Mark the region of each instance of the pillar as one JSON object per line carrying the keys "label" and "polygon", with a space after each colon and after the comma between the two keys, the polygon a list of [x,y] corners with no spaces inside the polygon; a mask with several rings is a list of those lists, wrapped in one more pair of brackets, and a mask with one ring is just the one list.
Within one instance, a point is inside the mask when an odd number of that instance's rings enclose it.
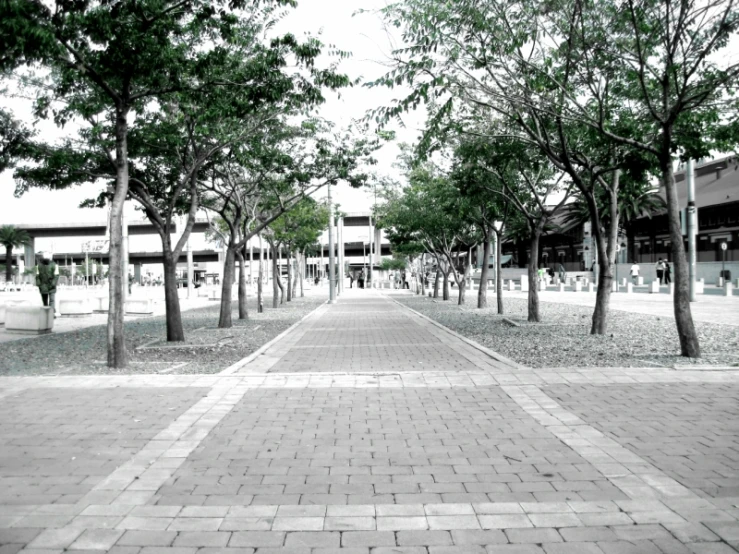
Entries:
{"label": "pillar", "polygon": [[134,282],[135,282],[140,285],[141,283],[141,274],[142,264],[140,263],[135,263],[134,266]]}
{"label": "pillar", "polygon": [[343,233],[344,221],[343,217],[339,217],[337,224],[338,259],[339,272],[338,281],[338,293],[344,293],[344,288],[346,276],[345,265],[345,246],[343,238]]}
{"label": "pillar", "polygon": [[36,263],[35,258],[35,238],[31,237],[29,242],[24,246],[24,258],[26,268],[31,268],[35,267]]}

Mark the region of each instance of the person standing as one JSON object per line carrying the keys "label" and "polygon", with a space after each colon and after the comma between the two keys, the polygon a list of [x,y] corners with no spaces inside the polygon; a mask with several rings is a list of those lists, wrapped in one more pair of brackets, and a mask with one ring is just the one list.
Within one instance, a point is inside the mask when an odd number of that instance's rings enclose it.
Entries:
{"label": "person standing", "polygon": [[57,290],[57,285],[58,277],[56,264],[53,262],[51,253],[43,253],[43,257],[39,266],[37,266],[36,284],[39,288],[42,300],[44,306],[51,307],[55,314],[55,294]]}
{"label": "person standing", "polygon": [[671,280],[671,267],[668,261],[665,260],[664,265],[664,283],[669,285],[672,281]]}
{"label": "person standing", "polygon": [[632,279],[632,284],[637,285],[639,276],[640,266],[635,262],[631,265],[630,270],[630,275]]}
{"label": "person standing", "polygon": [[353,288],[354,277],[353,273],[349,273],[348,278],[349,276],[350,284],[350,288]]}
{"label": "person standing", "polygon": [[558,267],[558,271],[560,282],[563,283],[566,281],[566,271],[562,263],[560,263]]}
{"label": "person standing", "polygon": [[665,267],[662,258],[659,258],[657,264],[656,262],[655,269],[658,282],[659,281],[660,285],[663,284],[664,270]]}

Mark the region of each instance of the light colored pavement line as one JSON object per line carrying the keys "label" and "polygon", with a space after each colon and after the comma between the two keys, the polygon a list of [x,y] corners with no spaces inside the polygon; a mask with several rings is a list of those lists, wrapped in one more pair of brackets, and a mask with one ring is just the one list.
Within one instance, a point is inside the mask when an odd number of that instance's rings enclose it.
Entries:
{"label": "light colored pavement line", "polygon": [[536,386],[502,386],[503,390],[525,411],[554,435],[597,469],[613,484],[633,500],[674,499],[703,500],[690,490],[614,440],[609,438],[577,416],[563,408],[543,391]]}
{"label": "light colored pavement line", "polygon": [[[28,389],[49,388],[70,388],[93,389],[124,387],[130,388],[167,387],[209,387],[286,388],[391,386],[444,388],[462,386],[532,385],[565,384],[631,384],[684,383],[688,384],[717,383],[739,383],[739,371],[677,371],[658,368],[581,368],[557,370],[535,368],[524,371],[499,372],[493,373],[485,370],[469,371],[400,371],[396,370],[349,373],[340,372],[244,374],[224,375],[217,374],[175,375],[144,375],[112,376],[108,375],[0,377],[0,398],[16,395]],[[383,376],[379,382],[377,376]]]}
{"label": "light colored pavement line", "polygon": [[[484,360],[487,364],[491,362],[484,357],[476,356],[470,356],[457,342],[449,340],[449,335],[468,345],[482,353],[494,361],[493,366],[497,369],[528,369],[528,368],[487,348],[480,344],[459,334],[440,323],[425,315],[394,299],[386,296],[388,300],[417,316],[427,324],[423,325],[430,332],[456,351],[474,363]],[[444,331],[440,334],[437,330]]]}
{"label": "light colored pavement line", "polygon": [[312,318],[317,318],[327,310],[329,304],[322,304],[251,354],[220,372],[221,375],[229,375],[237,373],[265,373],[294,345],[305,335],[310,326],[299,330],[300,326]]}
{"label": "light colored pavement line", "polygon": [[[632,500],[599,501],[519,502],[395,504],[196,506],[134,506],[89,505],[73,517],[66,528],[48,529],[28,545],[27,549],[48,548],[53,540],[55,548],[68,548],[84,530],[107,529],[118,531],[208,531],[212,532],[255,531],[402,531],[534,528],[557,528],[584,527],[590,525],[589,518],[597,517],[612,529],[634,529],[635,525],[661,524],[667,527],[688,525],[697,513],[721,513],[708,500],[684,500],[678,501],[650,500],[638,503]],[[24,525],[22,519],[4,527],[10,529]],[[45,513],[37,509],[26,514],[32,517]],[[736,521],[725,511],[727,522]]]}
{"label": "light colored pavement line", "polygon": [[[156,493],[186,460],[221,420],[239,403],[250,388],[244,384],[233,386],[233,379],[214,385],[208,395],[195,404],[181,415],[165,429],[161,431],[128,461],[119,467],[99,483],[75,504],[66,506],[67,515],[80,515],[91,506],[104,506],[99,511],[111,515],[128,513],[136,506],[145,506]],[[66,536],[70,543],[58,548],[66,548],[73,545],[81,534],[92,529],[89,518],[83,518],[83,522],[75,523],[74,519],[65,525],[47,529],[34,539],[35,546],[26,547],[31,549],[36,548],[48,541],[57,541]],[[108,550],[123,533],[124,529],[116,530],[110,529],[111,543],[104,550]],[[37,507],[34,513],[54,513],[55,505]]]}

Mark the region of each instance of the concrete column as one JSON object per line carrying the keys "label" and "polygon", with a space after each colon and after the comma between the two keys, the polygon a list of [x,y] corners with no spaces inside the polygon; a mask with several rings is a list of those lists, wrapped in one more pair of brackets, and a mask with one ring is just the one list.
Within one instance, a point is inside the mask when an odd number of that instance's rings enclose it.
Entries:
{"label": "concrete column", "polygon": [[35,238],[31,236],[29,243],[24,246],[24,259],[26,268],[31,268],[35,267],[36,263],[35,258]]}
{"label": "concrete column", "polygon": [[142,264],[140,263],[135,263],[134,266],[134,281],[140,285],[141,283],[141,274]]}

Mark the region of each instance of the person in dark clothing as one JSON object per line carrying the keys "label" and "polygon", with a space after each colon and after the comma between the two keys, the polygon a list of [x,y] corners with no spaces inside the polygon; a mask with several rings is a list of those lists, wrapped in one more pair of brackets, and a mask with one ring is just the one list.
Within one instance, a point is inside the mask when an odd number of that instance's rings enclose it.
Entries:
{"label": "person in dark clothing", "polygon": [[51,254],[45,253],[42,258],[41,263],[37,268],[36,283],[39,289],[42,299],[43,305],[50,307],[55,311],[55,296],[57,289],[58,276],[56,272],[57,268],[56,264],[51,260]]}
{"label": "person in dark clothing", "polygon": [[670,262],[665,261],[664,264],[664,269],[663,273],[664,281],[665,284],[670,284],[671,282],[671,267],[669,263]]}

